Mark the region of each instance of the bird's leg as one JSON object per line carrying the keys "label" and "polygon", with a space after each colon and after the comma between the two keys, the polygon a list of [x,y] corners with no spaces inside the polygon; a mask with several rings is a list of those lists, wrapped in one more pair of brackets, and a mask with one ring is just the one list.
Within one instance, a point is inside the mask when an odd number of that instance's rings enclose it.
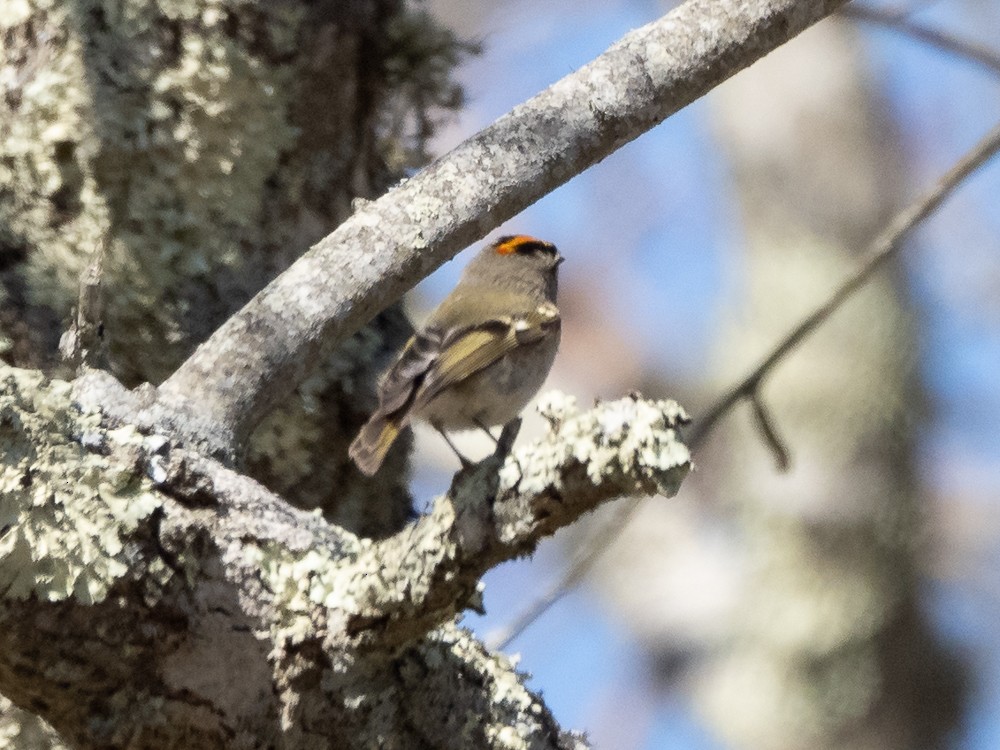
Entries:
{"label": "bird's leg", "polygon": [[498,453],[509,454],[518,435],[522,424],[521,417],[516,417],[504,425],[499,438],[495,440],[497,445]]}
{"label": "bird's leg", "polygon": [[495,437],[485,424],[478,417],[474,417],[472,421],[491,439],[496,447],[495,453],[498,455],[504,455],[509,454],[519,432],[522,422],[520,417],[516,417],[504,425],[499,438]]}
{"label": "bird's leg", "polygon": [[473,417],[472,421],[476,424],[476,426],[486,434],[494,444],[495,446],[499,447],[500,445],[497,438],[496,438],[485,424],[481,421],[479,417]]}
{"label": "bird's leg", "polygon": [[440,425],[432,421],[432,425],[438,432],[460,461],[463,469],[468,469],[473,465],[457,448]]}
{"label": "bird's leg", "polygon": [[[501,458],[510,458],[514,463],[518,471],[518,480],[514,484],[515,487],[519,484],[523,475],[523,470],[516,456],[513,455],[512,448],[521,428],[522,422],[521,417],[516,417],[503,426],[499,438],[493,438],[496,445],[496,450],[494,455]],[[488,434],[493,437],[491,433],[487,430]]]}

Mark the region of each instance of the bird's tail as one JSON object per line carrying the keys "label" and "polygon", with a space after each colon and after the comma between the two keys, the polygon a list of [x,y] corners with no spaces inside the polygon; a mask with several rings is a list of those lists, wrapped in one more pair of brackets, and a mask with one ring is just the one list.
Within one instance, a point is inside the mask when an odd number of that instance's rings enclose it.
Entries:
{"label": "bird's tail", "polygon": [[381,466],[389,449],[400,433],[402,425],[377,411],[362,428],[349,447],[349,455],[361,471],[368,476],[373,476]]}

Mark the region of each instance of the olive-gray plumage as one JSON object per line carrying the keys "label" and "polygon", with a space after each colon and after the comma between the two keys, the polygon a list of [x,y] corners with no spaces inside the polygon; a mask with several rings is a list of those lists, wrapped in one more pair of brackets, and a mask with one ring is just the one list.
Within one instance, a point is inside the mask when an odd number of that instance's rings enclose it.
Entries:
{"label": "olive-gray plumage", "polygon": [[559,344],[560,320],[556,302],[558,266],[562,260],[554,245],[525,235],[502,237],[479,252],[467,266],[457,286],[433,312],[422,329],[411,338],[379,383],[379,406],[351,444],[349,454],[363,473],[374,475],[401,430],[415,418],[427,420],[441,432],[502,425],[514,418],[538,391],[549,372]]}

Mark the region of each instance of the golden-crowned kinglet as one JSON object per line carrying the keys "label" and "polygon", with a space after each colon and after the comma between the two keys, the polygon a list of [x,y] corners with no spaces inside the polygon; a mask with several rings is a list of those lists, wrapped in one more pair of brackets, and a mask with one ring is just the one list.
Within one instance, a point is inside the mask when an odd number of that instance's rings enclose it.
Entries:
{"label": "golden-crowned kinglet", "polygon": [[557,268],[563,259],[552,244],[525,235],[503,236],[479,252],[465,269],[459,283],[430,316],[425,325],[409,341],[379,382],[379,405],[350,446],[349,454],[361,471],[370,476],[376,472],[400,431],[415,418],[427,420],[452,445],[444,431],[494,427],[512,421],[541,387],[553,363],[560,339],[560,317],[556,306]]}

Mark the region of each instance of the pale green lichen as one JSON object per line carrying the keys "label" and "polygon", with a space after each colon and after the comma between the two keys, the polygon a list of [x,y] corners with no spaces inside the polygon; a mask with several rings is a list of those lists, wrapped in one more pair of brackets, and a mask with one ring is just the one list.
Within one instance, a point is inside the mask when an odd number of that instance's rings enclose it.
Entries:
{"label": "pale green lichen", "polygon": [[555,390],[540,396],[537,408],[550,424],[550,435],[519,451],[505,463],[500,473],[501,492],[515,487],[523,494],[539,493],[549,487],[560,488],[562,484],[561,472],[568,462],[575,461],[585,466],[588,476],[595,485],[611,475],[624,474],[655,481],[660,492],[668,496],[674,494],[681,476],[676,470],[690,467],[690,452],[678,437],[676,428],[687,421],[687,415],[676,402],[665,400],[654,401],[629,397],[601,403],[587,412],[579,412],[574,398]]}
{"label": "pale green lichen", "polygon": [[324,547],[316,547],[303,552],[291,551],[282,545],[271,544],[260,546],[248,545],[239,552],[243,558],[258,570],[266,587],[272,592],[274,609],[279,615],[274,625],[275,642],[298,643],[315,634],[317,624],[314,620],[318,606],[326,608],[332,613],[358,611],[359,603],[355,597],[358,579],[362,574],[355,563],[359,552],[371,545],[370,541],[350,536],[345,531],[345,541],[352,549],[331,550]]}
{"label": "pale green lichen", "polygon": [[[374,541],[342,532],[339,549],[317,546],[298,552],[276,544],[249,546],[239,552],[244,562],[248,562],[259,572],[266,587],[272,592],[275,611],[279,613],[273,632],[278,642],[298,643],[316,632],[316,615],[321,612],[328,630],[336,631],[347,617],[382,611],[391,604],[425,599],[435,581],[421,572],[436,569],[443,557],[454,551],[454,545],[445,534],[421,533],[411,534],[404,545],[392,547],[388,553]],[[444,528],[453,518],[447,510],[439,521]]]}
{"label": "pale green lichen", "polygon": [[[187,332],[183,286],[192,279],[215,277],[220,267],[238,267],[244,247],[259,244],[259,213],[270,178],[298,132],[288,120],[290,65],[264,65],[251,45],[225,28],[227,3],[181,2],[153,4],[131,0],[113,12],[99,2],[75,4],[33,0],[22,24],[58,38],[41,51],[24,44],[30,55],[44,55],[44,62],[8,63],[0,72],[0,83],[17,105],[0,123],[0,180],[8,187],[0,208],[0,229],[9,245],[31,249],[23,270],[30,302],[66,314],[76,298],[77,280],[95,248],[105,248],[104,285],[109,291],[106,321],[114,353],[151,380],[164,376],[181,356]],[[306,11],[296,6],[280,5],[267,12],[271,42],[280,48]],[[179,23],[177,50],[171,47],[170,23]]]}
{"label": "pale green lichen", "polygon": [[[454,658],[476,672],[478,681],[489,694],[490,711],[486,714],[472,713],[466,716],[463,734],[469,746],[473,746],[476,738],[484,735],[487,740],[487,747],[503,750],[522,750],[538,746],[537,739],[546,732],[547,710],[537,695],[525,687],[526,675],[517,672],[515,661],[501,653],[488,651],[466,630],[450,625],[446,625],[431,633],[423,647],[424,662],[431,668],[444,668],[448,662],[434,659],[438,648],[447,649]],[[566,743],[573,742],[573,737],[565,736]],[[587,747],[582,743],[577,743],[576,747]]]}
{"label": "pale green lichen", "polygon": [[122,540],[157,508],[160,500],[148,481],[132,467],[114,460],[115,446],[136,439],[134,431],[102,434],[111,456],[89,452],[79,443],[78,435],[101,435],[98,415],[80,414],[72,405],[69,383],[46,380],[40,373],[0,367],[0,585],[0,595],[17,598],[33,595],[52,602],[73,597],[87,604],[103,600],[111,586],[128,572],[131,560]]}
{"label": "pale green lichen", "polygon": [[[268,461],[281,468],[274,481],[276,491],[290,493],[301,489],[298,485],[320,470],[331,473],[329,467],[317,465],[328,457],[323,452],[317,451],[316,445],[322,441],[329,447],[329,439],[323,423],[328,417],[328,406],[323,403],[336,384],[348,398],[366,398],[373,401],[370,382],[360,382],[360,378],[371,379],[371,368],[366,365],[379,355],[384,343],[375,331],[365,328],[336,347],[325,346],[321,354],[321,364],[295,388],[297,396],[271,412],[254,430],[248,445],[248,462],[252,466]],[[299,497],[300,508],[305,498]],[[343,495],[343,485],[337,493]]]}
{"label": "pale green lichen", "polygon": [[40,718],[19,708],[0,695],[0,750],[67,750],[67,746],[53,729]]}
{"label": "pale green lichen", "polygon": [[[385,19],[369,20],[357,9],[321,10],[302,3],[249,4],[235,0],[102,1],[11,0],[0,15],[5,41],[0,77],[0,241],[26,253],[17,270],[24,282],[26,303],[66,317],[76,300],[79,276],[96,249],[104,250],[105,321],[112,367],[127,382],[162,380],[237,299],[262,281],[260,261],[277,269],[345,218],[350,199],[359,191],[375,194],[395,176],[427,160],[424,150],[439,113],[459,106],[462,94],[450,75],[459,58],[471,50],[421,10],[390,2]],[[368,64],[359,68],[356,45],[364,45]]]}
{"label": "pale green lichen", "polygon": [[[462,94],[450,76],[456,61],[470,50],[413,3],[392,0],[375,15],[348,4],[329,8],[300,3],[247,3],[242,0],[81,1],[15,0],[0,16],[5,35],[0,77],[0,243],[23,252],[12,273],[18,291],[16,307],[41,312],[45,321],[66,319],[77,300],[80,273],[102,249],[107,367],[125,384],[162,381],[243,298],[345,218],[357,193],[373,198],[404,171],[422,165],[437,115],[458,106]],[[345,459],[347,443],[372,398],[373,366],[357,367],[355,352],[329,356],[292,399],[278,407],[253,437],[247,471],[300,507],[324,507],[329,519],[365,534],[383,536],[399,528],[408,516],[409,499],[399,481],[408,438],[401,440],[380,480],[362,480]],[[18,350],[34,350],[44,338],[21,335],[0,351],[10,362],[48,363],[43,359],[25,360]],[[369,349],[393,348],[398,331],[376,326],[379,334],[361,343]]]}

